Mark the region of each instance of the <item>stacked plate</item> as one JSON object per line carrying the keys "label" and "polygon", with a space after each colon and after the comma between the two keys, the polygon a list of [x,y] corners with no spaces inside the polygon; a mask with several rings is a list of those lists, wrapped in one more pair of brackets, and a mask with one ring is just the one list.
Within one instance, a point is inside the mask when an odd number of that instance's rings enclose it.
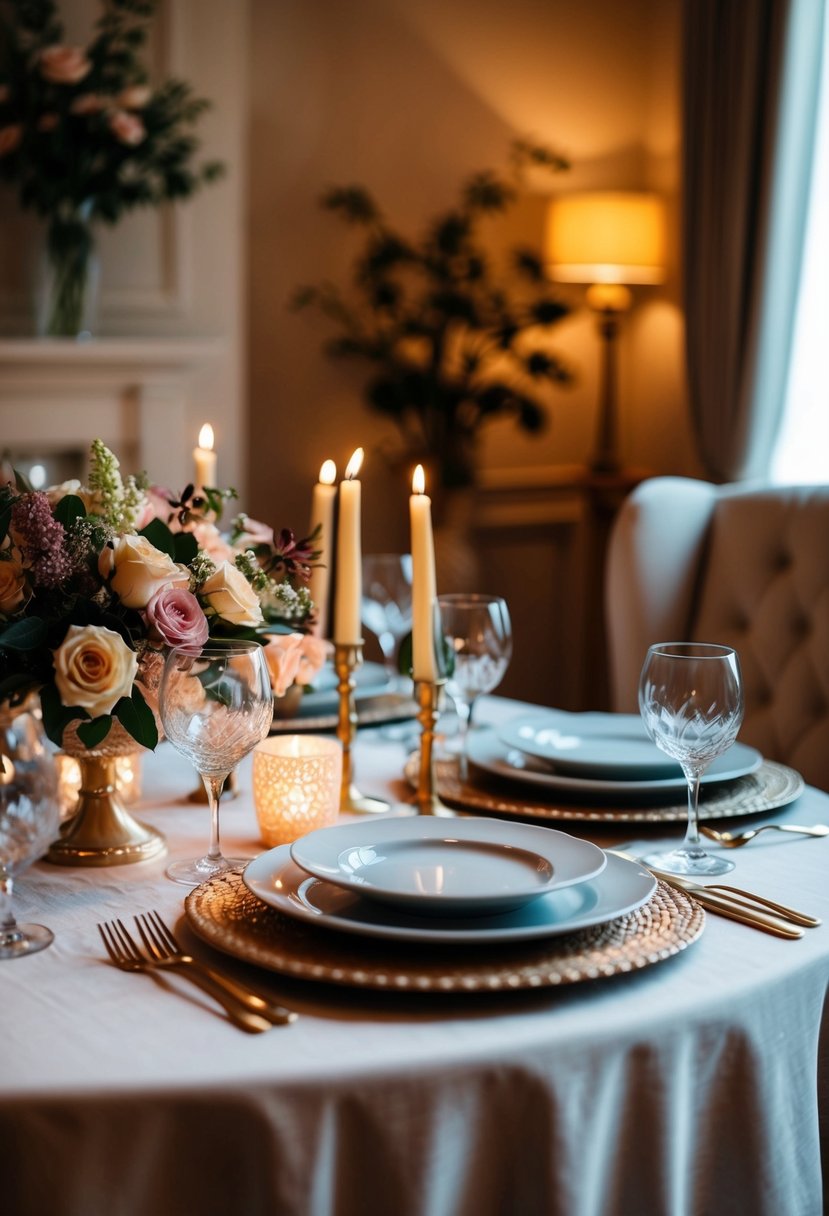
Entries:
{"label": "stacked plate", "polygon": [[[638,715],[540,710],[516,716],[500,726],[472,730],[468,739],[470,781],[462,783],[453,765],[438,766],[439,795],[452,805],[470,811],[576,821],[601,819],[642,822],[683,821],[686,817],[686,783],[680,767],[650,740]],[[765,759],[757,749],[738,742],[712,764],[702,778],[701,811],[704,817],[717,818],[765,812],[789,804],[803,791],[803,780],[794,770]]]}
{"label": "stacked plate", "polygon": [[644,905],[656,891],[656,879],[640,865],[606,853],[593,844],[552,828],[473,817],[453,820],[406,816],[355,822],[311,832],[292,845],[275,848],[251,861],[243,873],[244,884],[253,895],[293,920],[352,935],[438,945],[509,943],[561,935],[612,921]]}
{"label": "stacked plate", "polygon": [[[399,692],[383,665],[367,661],[356,669],[354,696],[359,725],[379,725],[412,718],[417,709],[410,694]],[[271,733],[306,731],[332,730],[336,727],[339,697],[337,687],[337,679],[332,663],[326,663],[316,677],[313,686],[304,692],[294,716],[274,716]]]}

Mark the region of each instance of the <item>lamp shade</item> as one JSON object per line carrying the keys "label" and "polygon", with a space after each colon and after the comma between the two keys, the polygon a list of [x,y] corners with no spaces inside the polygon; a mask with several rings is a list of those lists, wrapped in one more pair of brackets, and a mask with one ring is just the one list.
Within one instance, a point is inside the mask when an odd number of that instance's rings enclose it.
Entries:
{"label": "lamp shade", "polygon": [[661,199],[655,194],[628,192],[592,192],[565,195],[552,201],[547,218],[545,256],[551,276],[558,281],[597,284],[656,284],[664,279],[665,249],[664,213]]}

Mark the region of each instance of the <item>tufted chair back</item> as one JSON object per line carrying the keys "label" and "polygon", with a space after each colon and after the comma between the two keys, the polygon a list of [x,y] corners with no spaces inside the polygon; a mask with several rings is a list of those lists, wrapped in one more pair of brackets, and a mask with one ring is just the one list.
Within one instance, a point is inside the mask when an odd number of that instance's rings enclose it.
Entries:
{"label": "tufted chair back", "polygon": [[774,487],[743,484],[720,486],[686,478],[660,477],[643,482],[625,501],[614,523],[608,550],[605,591],[612,702],[617,711],[636,712],[639,673],[648,645],[661,641],[699,640],[729,644],[738,651],[744,676],[746,711],[740,738],[770,758],[794,766],[808,782],[829,791],[829,486]]}

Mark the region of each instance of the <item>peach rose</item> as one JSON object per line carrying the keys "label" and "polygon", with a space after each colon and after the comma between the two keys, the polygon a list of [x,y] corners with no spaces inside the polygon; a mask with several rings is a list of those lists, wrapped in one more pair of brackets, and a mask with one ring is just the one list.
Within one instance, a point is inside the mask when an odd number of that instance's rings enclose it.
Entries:
{"label": "peach rose", "polygon": [[58,114],[53,112],[46,112],[38,120],[36,125],[39,132],[44,133],[48,133],[56,129],[60,120]]}
{"label": "peach rose", "polygon": [[22,566],[13,559],[0,561],[0,614],[10,615],[16,612],[23,604],[26,598],[27,586]]}
{"label": "peach rose", "polygon": [[16,150],[22,139],[22,126],[18,123],[0,128],[0,157],[7,155]]}
{"label": "peach rose", "polygon": [[134,115],[124,110],[115,110],[109,118],[109,129],[121,143],[128,146],[136,146],[142,142],[146,136],[146,130],[141,120]]}
{"label": "peach rose", "polygon": [[138,670],[137,655],[126,643],[120,634],[101,626],[83,626],[71,625],[62,644],[53,654],[56,689],[64,706],[84,708],[93,718],[111,712],[121,697],[129,696]]}
{"label": "peach rose", "polygon": [[230,624],[241,626],[254,626],[264,622],[258,597],[241,571],[228,561],[223,561],[216,570],[203,584],[200,590],[201,597],[215,614]]}
{"label": "peach rose", "polygon": [[185,570],[174,562],[172,558],[156,548],[144,537],[136,535],[124,535],[115,539],[112,547],[106,546],[99,557],[99,573],[105,578],[112,574],[111,588],[125,607],[139,609],[146,608],[148,602],[161,588],[170,585],[188,587],[189,578]]}
{"label": "peach rose", "polygon": [[93,514],[100,503],[98,493],[85,487],[78,479],[71,479],[57,485],[49,487],[44,491],[52,509],[67,495],[77,496],[82,502],[88,514]]}
{"label": "peach rose", "polygon": [[149,103],[152,93],[148,85],[132,85],[122,90],[116,99],[117,104],[125,110],[131,110],[142,109]]}
{"label": "peach rose", "polygon": [[300,646],[304,635],[297,633],[272,636],[263,648],[269,672],[272,689],[276,697],[282,697],[296,680],[301,660]]}
{"label": "peach rose", "polygon": [[227,561],[233,561],[234,551],[225,539],[215,524],[205,521],[187,529],[193,533],[199,546],[212,560],[216,564]]}
{"label": "peach rose", "polygon": [[329,649],[328,643],[321,639],[311,635],[303,635],[300,647],[300,663],[296,678],[296,682],[303,685],[310,685],[323,666]]}
{"label": "peach rose", "polygon": [[77,84],[89,74],[92,65],[82,48],[57,44],[43,49],[40,54],[40,73],[48,82],[59,84]]}

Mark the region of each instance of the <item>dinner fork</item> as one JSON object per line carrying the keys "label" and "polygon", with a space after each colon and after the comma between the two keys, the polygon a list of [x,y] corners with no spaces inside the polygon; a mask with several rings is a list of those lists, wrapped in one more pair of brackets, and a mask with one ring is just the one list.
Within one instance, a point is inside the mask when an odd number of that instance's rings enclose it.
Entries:
{"label": "dinner fork", "polygon": [[297,1018],[297,1013],[258,995],[230,978],[219,973],[185,952],[174,935],[157,912],[154,910],[146,914],[139,914],[134,917],[139,934],[148,953],[156,965],[184,969],[194,981],[197,976],[208,979],[210,983],[227,993],[251,1012],[265,1018],[273,1025],[282,1025],[294,1022]]}
{"label": "dinner fork", "polygon": [[732,833],[725,831],[719,831],[700,824],[700,832],[710,839],[728,848],[738,848],[747,844],[763,831],[774,830],[816,837],[824,837],[829,835],[829,826],[820,824],[808,827],[788,824],[779,824],[773,823],[764,825],[738,833]]}
{"label": "dinner fork", "polygon": [[[151,961],[145,957],[120,920],[98,923],[98,929],[111,962],[122,971],[154,973],[161,965],[158,960]],[[271,1029],[272,1023],[258,1013],[254,1013],[219,986],[211,983],[193,973],[190,977],[221,1004],[233,1024],[249,1033],[260,1033]]]}

